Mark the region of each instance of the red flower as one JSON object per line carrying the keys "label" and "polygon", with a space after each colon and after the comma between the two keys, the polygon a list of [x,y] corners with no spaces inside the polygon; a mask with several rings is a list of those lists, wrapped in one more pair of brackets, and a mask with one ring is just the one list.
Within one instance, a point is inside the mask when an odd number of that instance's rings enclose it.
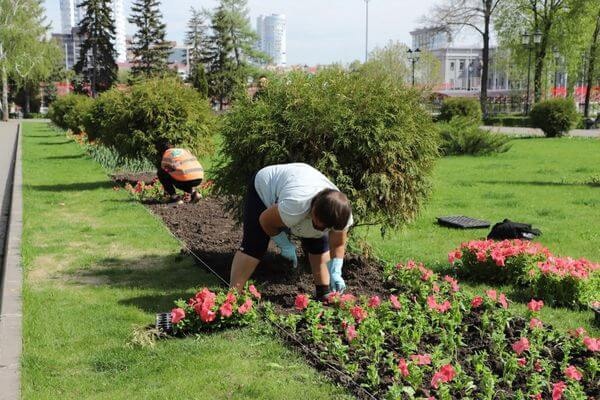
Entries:
{"label": "red flower", "polygon": [[430,310],[437,310],[438,305],[436,300],[434,296],[433,295],[429,295],[427,299],[427,304]]}
{"label": "red flower", "polygon": [[563,393],[567,386],[563,381],[559,381],[553,385],[552,394],[552,400],[558,400],[562,399],[562,397]]}
{"label": "red flower", "polygon": [[342,294],[340,298],[340,303],[341,305],[348,304],[346,303],[352,304],[356,301],[356,297],[351,294]]}
{"label": "red flower", "polygon": [[451,284],[452,291],[457,292],[459,291],[459,288],[458,281],[447,275],[444,278],[445,281]]}
{"label": "red flower", "polygon": [[477,296],[473,298],[471,302],[471,306],[472,308],[476,308],[480,307],[483,303],[483,299],[481,296]]}
{"label": "red flower", "polygon": [[587,337],[583,339],[583,341],[584,345],[588,348],[587,349],[593,352],[597,352],[600,351],[600,338],[596,339],[597,338]]}
{"label": "red flower", "polygon": [[526,358],[521,358],[517,359],[519,365],[521,366],[525,366],[527,363],[527,362]]}
{"label": "red flower", "polygon": [[564,373],[566,377],[574,380],[579,381],[581,380],[583,376],[581,372],[575,367],[571,365],[569,365],[564,371]]}
{"label": "red flower", "polygon": [[326,299],[327,303],[332,304],[333,304],[337,303],[340,299],[340,293],[338,292],[331,292],[326,295]]}
{"label": "red flower", "polygon": [[219,310],[221,315],[226,318],[230,317],[231,316],[233,312],[233,308],[231,303],[227,302],[225,302],[220,308]]}
{"label": "red flower", "polygon": [[431,386],[437,389],[440,383],[446,383],[452,380],[456,375],[455,371],[451,364],[447,364],[442,366],[440,370],[433,375],[431,382]]}
{"label": "red flower", "polygon": [[538,394],[533,394],[529,396],[534,400],[543,400],[541,393],[536,393]]}
{"label": "red flower", "polygon": [[398,299],[395,295],[390,295],[390,301],[393,307],[393,308],[397,309],[401,309],[402,307],[402,306]]}
{"label": "red flower", "polygon": [[448,260],[452,265],[456,260],[460,260],[462,257],[462,253],[460,249],[453,251],[448,254]]}
{"label": "red flower", "polygon": [[171,323],[176,324],[180,322],[181,320],[185,318],[185,312],[183,309],[179,308],[174,308],[171,312]]}
{"label": "red flower", "polygon": [[209,323],[215,320],[217,314],[208,307],[204,307],[201,309],[200,316],[201,320],[206,323]]}
{"label": "red flower", "polygon": [[419,269],[421,273],[421,280],[426,281],[428,281],[433,275],[434,274],[432,270],[426,268],[421,265],[419,265]]}
{"label": "red flower", "polygon": [[362,308],[358,305],[351,308],[350,311],[352,315],[355,319],[357,323],[361,323],[368,315],[367,316],[367,311],[362,309]]}
{"label": "red flower", "polygon": [[486,295],[493,301],[497,301],[497,291],[492,289],[486,291]]}
{"label": "red flower", "polygon": [[428,354],[424,354],[422,355],[411,355],[410,357],[413,362],[417,365],[430,365],[431,363],[431,356]]}
{"label": "red flower", "polygon": [[258,291],[254,285],[250,285],[248,289],[249,289],[250,293],[257,299],[259,299],[261,298],[261,294]]}
{"label": "red flower", "polygon": [[354,325],[348,325],[345,329],[346,337],[348,341],[348,342],[352,342],[357,336],[357,333]]}
{"label": "red flower", "polygon": [[243,315],[244,314],[245,314],[252,309],[253,303],[251,299],[247,299],[239,308],[238,306],[238,313]]}
{"label": "red flower", "polygon": [[375,295],[370,298],[368,303],[368,307],[372,308],[376,308],[380,306],[381,302],[379,296]]}
{"label": "red flower", "polygon": [[400,372],[403,377],[407,377],[409,374],[408,365],[405,359],[403,358],[402,357],[399,361],[398,367]]}
{"label": "red flower", "polygon": [[530,325],[529,325],[531,329],[538,328],[542,328],[543,326],[543,322],[536,318],[532,318],[530,321]]}
{"label": "red flower", "polygon": [[309,301],[309,297],[305,294],[298,294],[295,301],[295,306],[297,310],[303,310],[308,307]]}
{"label": "red flower", "polygon": [[533,299],[528,303],[528,309],[533,312],[537,312],[538,311],[544,306],[544,302],[540,300],[541,301],[537,301]]}
{"label": "red flower", "polygon": [[236,303],[237,299],[234,293],[230,292],[227,294],[226,301],[228,303],[232,303],[230,304]]}
{"label": "red flower", "polygon": [[518,354],[516,355],[520,355],[525,351],[529,350],[530,346],[529,342],[527,338],[524,337],[512,344],[512,349]]}
{"label": "red flower", "polygon": [[501,293],[498,298],[498,302],[500,303],[503,308],[507,309],[508,307],[508,303],[506,297],[503,293]]}

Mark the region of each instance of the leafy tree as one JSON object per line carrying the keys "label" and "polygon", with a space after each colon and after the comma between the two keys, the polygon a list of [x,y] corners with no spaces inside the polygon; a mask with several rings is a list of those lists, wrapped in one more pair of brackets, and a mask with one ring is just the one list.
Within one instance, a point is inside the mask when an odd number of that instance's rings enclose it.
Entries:
{"label": "leafy tree", "polygon": [[596,64],[600,55],[600,4],[596,4],[597,13],[595,19],[594,30],[591,38],[591,42],[589,52],[589,59],[587,75],[587,86],[585,98],[584,117],[589,118],[591,92],[593,85],[598,73]]}
{"label": "leafy tree", "polygon": [[79,60],[74,68],[77,73],[83,75],[85,81],[90,87],[91,94],[94,98],[98,92],[108,90],[116,80],[118,68],[115,61],[116,53],[114,46],[115,30],[115,25],[111,10],[111,0],[85,0],[78,6],[85,9],[85,15],[79,25],[80,34],[85,38],[81,47]]}
{"label": "leafy tree", "polygon": [[134,77],[148,77],[165,75],[170,73],[168,58],[171,51],[171,44],[165,40],[166,32],[166,26],[162,21],[162,15],[159,9],[160,0],[135,0],[131,8],[132,14],[128,21],[137,26],[137,31],[134,35],[133,42],[134,65],[132,69],[132,73]]}
{"label": "leafy tree", "polygon": [[192,7],[191,12],[192,16],[188,22],[188,30],[186,34],[185,44],[189,49],[189,55],[188,64],[189,74],[188,81],[204,96],[208,96],[208,82],[206,76],[206,68],[202,60],[207,50],[208,46],[207,30],[208,28],[205,22],[205,18],[207,14],[205,11],[198,10]]}

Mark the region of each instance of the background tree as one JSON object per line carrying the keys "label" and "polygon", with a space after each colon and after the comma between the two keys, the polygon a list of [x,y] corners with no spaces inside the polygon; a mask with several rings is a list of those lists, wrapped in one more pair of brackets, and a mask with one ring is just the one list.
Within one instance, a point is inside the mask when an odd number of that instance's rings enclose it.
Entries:
{"label": "background tree", "polygon": [[208,94],[208,84],[206,76],[206,68],[203,62],[208,46],[208,41],[207,32],[208,28],[206,21],[207,12],[202,10],[198,10],[191,6],[191,16],[188,22],[188,29],[186,36],[185,43],[189,50],[189,55],[187,60],[189,72],[188,82],[200,92],[205,98]]}
{"label": "background tree", "polygon": [[135,0],[131,7],[131,15],[129,22],[136,25],[137,30],[133,37],[133,42],[132,49],[134,57],[134,65],[132,68],[132,75],[135,77],[148,77],[164,75],[170,73],[168,58],[172,47],[170,43],[166,41],[166,26],[162,21],[162,15],[159,9],[160,1],[156,0]]}
{"label": "background tree", "polygon": [[97,93],[107,90],[113,85],[117,78],[118,67],[115,61],[116,53],[114,46],[115,30],[115,25],[111,10],[111,0],[85,0],[78,6],[85,10],[85,15],[78,26],[80,33],[84,38],[80,51],[79,61],[74,67],[76,72],[83,75],[85,81],[90,87],[91,94],[94,98]]}
{"label": "background tree", "polygon": [[590,106],[590,101],[593,85],[597,78],[597,63],[600,51],[600,4],[595,4],[596,12],[595,23],[593,24],[594,30],[590,41],[588,69],[587,74],[587,87],[585,97],[584,114],[585,118],[589,118]]}
{"label": "background tree", "polygon": [[487,84],[489,73],[490,58],[489,55],[491,27],[499,6],[504,0],[445,0],[442,5],[435,6],[431,14],[426,20],[446,30],[455,32],[465,27],[471,28],[481,35],[483,41],[480,103],[483,114],[487,116]]}

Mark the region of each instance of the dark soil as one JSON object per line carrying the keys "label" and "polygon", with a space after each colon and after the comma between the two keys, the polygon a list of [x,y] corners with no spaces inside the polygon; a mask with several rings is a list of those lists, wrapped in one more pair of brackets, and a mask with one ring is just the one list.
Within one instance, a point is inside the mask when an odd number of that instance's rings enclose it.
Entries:
{"label": "dark soil", "polygon": [[139,173],[129,173],[125,174],[121,173],[110,175],[111,179],[120,185],[124,185],[128,183],[135,187],[138,181],[142,181],[146,184],[151,184],[157,177],[155,172],[141,172]]}
{"label": "dark soil", "polygon": [[[203,199],[197,204],[186,204],[174,206],[151,204],[146,205],[161,218],[174,235],[183,241],[189,249],[225,280],[229,281],[230,269],[233,256],[240,245],[242,238],[241,226],[237,226],[233,217],[226,212],[222,200],[212,197]],[[284,308],[293,308],[297,292],[313,294],[315,289],[308,261],[299,250],[300,262],[298,267],[295,271],[288,262],[275,254],[275,247],[271,244],[270,251],[258,266],[252,277],[266,299]],[[349,254],[345,260],[343,275],[347,285],[347,291],[351,293],[369,295],[386,293],[381,265],[357,255]]]}

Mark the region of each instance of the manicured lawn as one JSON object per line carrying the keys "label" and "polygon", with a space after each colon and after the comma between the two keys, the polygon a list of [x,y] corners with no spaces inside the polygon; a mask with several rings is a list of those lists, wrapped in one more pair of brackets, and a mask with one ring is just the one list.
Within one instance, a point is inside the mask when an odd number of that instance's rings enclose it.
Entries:
{"label": "manicured lawn", "polygon": [[224,399],[313,399],[347,398],[345,392],[329,383],[279,342],[252,329],[234,330],[182,340],[163,341],[153,348],[141,348],[129,345],[134,326],[151,324],[156,312],[170,310],[174,299],[191,295],[195,288],[205,285],[216,285],[216,281],[196,267],[188,257],[179,256],[180,247],[159,221],[151,216],[141,205],[131,202],[123,191],[113,192],[112,184],[98,165],[83,154],[76,144],[40,123],[25,123],[23,142],[24,206],[23,260],[25,272],[24,293],[24,344],[22,378],[23,397],[34,399],[78,399],[87,398],[110,399],[183,399],[187,398]]}
{"label": "manicured lawn", "polygon": [[[485,237],[490,230],[457,230],[440,227],[436,223],[436,217],[447,215],[464,215],[486,220],[495,223],[507,218],[515,221],[531,223],[544,233],[538,240],[556,254],[577,258],[584,257],[600,263],[600,187],[594,187],[583,184],[590,176],[600,174],[600,140],[564,138],[559,139],[521,139],[512,141],[512,148],[507,153],[485,157],[447,157],[439,160],[434,173],[433,194],[416,221],[382,239],[377,229],[371,229],[367,235],[367,242],[373,246],[377,255],[390,262],[399,262],[414,259],[436,269],[448,267],[447,253],[464,241]],[[591,313],[545,308],[542,314],[543,319],[559,327],[564,328],[582,325],[591,330]],[[478,291],[483,290],[484,285],[462,285]],[[510,293],[510,287],[501,288]],[[521,303],[517,308],[525,308]]]}

